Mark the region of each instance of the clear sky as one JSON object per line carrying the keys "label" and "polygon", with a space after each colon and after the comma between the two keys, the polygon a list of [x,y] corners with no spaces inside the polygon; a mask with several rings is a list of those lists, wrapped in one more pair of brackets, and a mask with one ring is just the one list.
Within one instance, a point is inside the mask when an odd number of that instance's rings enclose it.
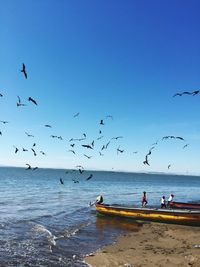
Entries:
{"label": "clear sky", "polygon": [[[200,174],[200,94],[192,95],[172,96],[178,92],[191,92],[200,89],[200,15],[200,1],[172,0],[168,1],[120,0],[74,0],[0,0],[0,94],[0,120],[10,122],[6,124],[0,123],[0,156],[0,165],[23,166],[28,162],[31,166],[59,168],[73,168],[77,165],[82,165],[87,169]],[[143,164],[145,156],[156,141],[159,141],[148,157],[150,166]],[[123,136],[123,138],[111,141],[107,149],[101,151],[102,146],[108,143],[111,137]],[[173,139],[162,140],[162,136],[181,136],[186,140]],[[25,63],[28,79],[21,73],[22,63]],[[70,138],[83,138],[84,132],[87,139],[69,143]],[[17,95],[26,106],[16,107]],[[94,139],[94,149],[83,148],[82,144],[91,144]],[[27,100],[30,96],[37,101],[38,107]],[[62,136],[63,140],[50,137],[51,135]],[[44,124],[50,124],[53,128],[45,128]],[[28,137],[25,132],[31,133],[35,137]],[[99,125],[102,118],[106,125]],[[123,153],[116,153],[119,146]],[[16,154],[14,146],[20,149]],[[38,155],[33,155],[32,147]],[[45,152],[46,156],[40,154],[41,150]],[[23,153],[22,147],[29,150]],[[89,160],[84,154],[92,156]],[[69,146],[75,142],[75,147]],[[75,150],[75,156],[70,150]],[[79,112],[78,117],[73,116]],[[103,139],[97,140],[101,135]]]}

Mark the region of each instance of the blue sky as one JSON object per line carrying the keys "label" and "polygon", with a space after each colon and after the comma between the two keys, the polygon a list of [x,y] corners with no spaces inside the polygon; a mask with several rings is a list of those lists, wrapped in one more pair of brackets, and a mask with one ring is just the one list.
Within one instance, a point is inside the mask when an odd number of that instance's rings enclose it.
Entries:
{"label": "blue sky", "polygon": [[[1,154],[0,165],[25,166],[26,162],[33,166],[58,168],[72,168],[80,164],[89,169],[158,172],[193,174],[200,174],[199,162],[200,140],[200,125],[199,112],[200,94],[193,96],[187,95],[172,97],[178,92],[199,90],[200,80],[200,41],[199,30],[200,22],[199,11],[200,5],[199,1],[94,1],[34,0],[2,1],[0,13],[1,36],[0,91],[3,95],[0,99],[0,120],[10,121],[8,124],[0,124],[1,135],[0,140]],[[69,151],[71,138],[81,138],[85,132],[87,139],[74,145],[75,155]],[[150,166],[144,165],[145,156],[155,141],[159,142],[149,157]],[[102,147],[114,136],[123,136],[123,139],[113,140],[107,150],[102,150],[103,156],[98,155]],[[162,141],[162,137],[167,135],[182,136],[185,141],[171,139]],[[20,71],[23,61],[26,66],[28,77],[27,81]],[[94,150],[84,149],[81,144],[90,144],[95,139]],[[17,95],[28,106],[16,107]],[[26,100],[30,95],[38,101],[38,107]],[[33,143],[37,143],[35,149],[38,155],[34,157],[31,150]],[[63,140],[50,138],[51,134],[63,137]],[[98,141],[100,128],[104,137]],[[34,138],[27,137],[25,131],[33,134]],[[117,155],[118,146],[125,152]],[[16,155],[13,145],[21,149]],[[52,129],[45,128],[44,124],[52,124]],[[102,118],[106,122],[103,127],[99,123]],[[29,152],[21,152],[22,147],[28,148]],[[83,154],[91,155],[92,159],[87,159]],[[105,117],[112,114],[114,120]],[[46,156],[41,155],[40,150],[45,151]],[[78,112],[80,113],[78,117],[72,117]],[[184,144],[190,145],[183,149]]]}

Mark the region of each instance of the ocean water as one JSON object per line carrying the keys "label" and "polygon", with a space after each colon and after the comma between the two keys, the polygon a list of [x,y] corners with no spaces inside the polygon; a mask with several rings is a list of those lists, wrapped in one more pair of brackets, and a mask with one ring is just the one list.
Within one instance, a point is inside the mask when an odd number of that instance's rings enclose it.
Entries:
{"label": "ocean water", "polygon": [[[66,174],[64,170],[49,169],[27,170],[20,168],[14,168],[0,167],[0,266],[38,266],[86,266],[83,260],[85,255],[93,252],[102,246],[110,243],[114,241],[118,235],[132,231],[137,231],[139,228],[138,224],[133,221],[102,217],[96,216],[95,210],[89,206],[89,202],[94,200],[99,194],[103,195],[105,203],[112,204],[123,204],[135,206],[140,205],[142,192],[146,191],[150,206],[157,206],[162,195],[168,196],[173,193],[176,201],[200,201],[200,177],[194,176],[167,175],[157,174],[149,174],[88,171],[81,174],[77,172],[70,172]],[[85,180],[92,172],[93,176],[90,180]],[[64,182],[64,186],[59,182],[60,177]],[[72,179],[79,180],[79,183],[74,183]]]}

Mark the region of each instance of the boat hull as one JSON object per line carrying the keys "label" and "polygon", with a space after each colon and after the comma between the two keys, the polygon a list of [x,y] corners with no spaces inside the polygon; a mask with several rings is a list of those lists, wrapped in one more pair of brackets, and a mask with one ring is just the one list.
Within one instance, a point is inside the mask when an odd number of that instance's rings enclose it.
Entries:
{"label": "boat hull", "polygon": [[200,211],[192,210],[194,211],[188,210],[176,210],[164,209],[142,208],[131,208],[119,206],[111,205],[100,204],[96,204],[96,208],[97,212],[104,215],[117,216],[135,219],[136,220],[143,220],[160,222],[169,223],[182,224],[200,226]]}
{"label": "boat hull", "polygon": [[191,203],[175,202],[170,202],[169,204],[170,208],[174,208],[185,209],[200,209],[200,204],[195,203]]}

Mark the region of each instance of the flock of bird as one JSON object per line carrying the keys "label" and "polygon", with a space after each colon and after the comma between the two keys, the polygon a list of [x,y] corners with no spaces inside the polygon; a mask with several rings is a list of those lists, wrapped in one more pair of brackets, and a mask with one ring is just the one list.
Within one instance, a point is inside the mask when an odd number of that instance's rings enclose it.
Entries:
{"label": "flock of bird", "polygon": [[[83,133],[81,137],[77,138],[70,138],[69,142],[70,149],[66,150],[76,156],[76,152],[75,148],[77,147],[77,142],[81,142],[81,147],[88,151],[93,151],[96,147],[96,142],[104,138],[103,133],[102,135],[103,130],[99,128],[99,136],[95,139],[88,143],[86,143],[87,137],[86,133]],[[159,140],[153,144],[146,155],[142,164],[150,166],[149,157],[160,141],[164,141],[170,139],[174,139],[186,142],[183,137],[179,136],[167,135],[169,136],[164,136]],[[98,151],[99,156],[104,156],[104,153],[108,148],[111,143],[123,138],[123,136],[116,136],[111,138],[106,142],[102,145]],[[174,94],[173,97],[185,95],[197,96],[195,95],[200,94],[200,90],[196,90],[190,92],[186,91],[179,93]],[[66,171],[66,174],[74,172],[78,172],[81,176],[85,170],[83,166],[77,165],[75,169],[70,170]],[[30,149],[34,156],[37,156],[38,152],[44,156],[47,154],[42,150],[36,151],[36,143],[34,143]],[[104,118],[99,120],[99,127],[103,126],[108,122],[105,120],[113,120],[113,115],[108,115]],[[17,100],[16,104],[18,108],[27,105],[26,103],[22,103],[20,96],[17,96]],[[23,62],[21,71],[25,79],[28,77],[25,64]],[[29,96],[27,100],[36,106],[38,105],[37,101],[33,97]],[[34,171],[38,169],[38,167],[32,167],[30,164],[26,163],[26,170],[32,170]],[[125,150],[118,145],[116,149],[117,155],[125,152]],[[65,139],[61,136],[51,134],[50,138],[62,140]],[[92,159],[92,155],[85,152],[82,155],[88,159]],[[30,138],[34,138],[34,135],[26,131],[25,132],[26,136]],[[15,154],[19,153],[20,149],[13,145]],[[94,176],[91,174],[84,179],[87,181],[89,180]],[[1,124],[5,124],[9,123],[8,121],[0,120]],[[49,128],[54,128],[49,124],[45,124],[44,127]],[[81,114],[78,112],[72,116],[76,118]],[[64,182],[63,178],[60,178],[60,183],[64,186]],[[79,183],[79,179],[71,179],[75,183]],[[23,147],[21,152],[26,152],[29,150]],[[190,145],[188,144],[184,144],[183,149]],[[169,169],[172,165],[170,163],[167,168]],[[2,93],[0,93],[0,97],[4,97]],[[133,151],[134,154],[138,153],[138,151]],[[0,135],[2,135],[2,131],[0,129]]]}

